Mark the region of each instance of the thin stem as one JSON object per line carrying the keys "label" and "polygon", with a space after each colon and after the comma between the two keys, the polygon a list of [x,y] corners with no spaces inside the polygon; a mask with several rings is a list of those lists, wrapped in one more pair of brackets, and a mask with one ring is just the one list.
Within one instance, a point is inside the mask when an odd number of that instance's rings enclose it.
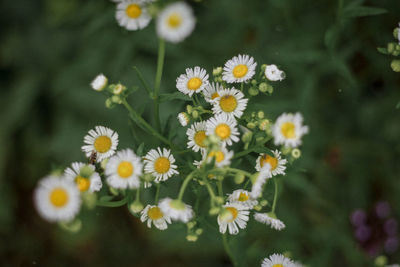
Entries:
{"label": "thin stem", "polygon": [[247,179],[249,180],[245,183],[244,188],[246,191],[247,189],[247,187],[249,183],[251,180],[252,179]]}
{"label": "thin stem", "polygon": [[241,85],[241,90],[243,93],[244,86],[244,82],[242,82]]}
{"label": "thin stem", "polygon": [[157,204],[159,196],[160,187],[160,183],[157,183],[156,187],[156,191],[154,203]]}
{"label": "thin stem", "polygon": [[242,173],[246,176],[251,177],[252,175],[251,173],[241,170],[233,168],[227,167],[229,168],[224,168],[228,171],[238,173]]}
{"label": "thin stem", "polygon": [[275,189],[273,202],[272,209],[273,214],[275,211],[277,201],[278,191],[278,184],[276,178],[274,178]]}
{"label": "thin stem", "polygon": [[136,191],[136,199],[134,200],[139,201],[140,201],[140,187],[138,187]]}
{"label": "thin stem", "polygon": [[178,199],[181,200],[182,200],[183,195],[186,188],[189,182],[193,177],[195,172],[197,172],[195,171],[197,170],[193,171],[187,176],[182,185],[179,192]]}
{"label": "thin stem", "polygon": [[159,41],[158,56],[157,63],[157,67],[155,80],[154,93],[154,115],[156,126],[156,127],[160,132],[161,128],[159,113],[159,94],[162,75],[164,62],[165,54],[165,44],[164,40],[160,38]]}
{"label": "thin stem", "polygon": [[122,199],[118,201],[106,202],[108,201],[98,201],[96,204],[96,206],[107,207],[119,207],[125,205],[127,203],[127,199],[125,198]]}
{"label": "thin stem", "polygon": [[237,265],[232,252],[229,246],[227,238],[227,234],[225,233],[226,234],[222,234],[222,238],[225,251],[230,259],[233,265],[233,266],[237,266]]}
{"label": "thin stem", "polygon": [[234,158],[239,158],[246,155],[251,153],[252,151],[253,153],[254,148],[250,148],[252,149],[245,150],[235,154],[233,158],[236,159]]}
{"label": "thin stem", "polygon": [[223,191],[222,182],[220,179],[217,184],[219,196],[222,197],[223,197]]}
{"label": "thin stem", "polygon": [[138,68],[135,65],[133,68],[136,72],[137,75],[143,86],[149,95],[150,97],[152,93],[150,88],[146,82]]}
{"label": "thin stem", "polygon": [[215,194],[210,184],[207,180],[207,178],[204,178],[203,180],[206,185],[208,191],[210,196],[211,196],[211,203],[213,203],[213,201],[215,198]]}

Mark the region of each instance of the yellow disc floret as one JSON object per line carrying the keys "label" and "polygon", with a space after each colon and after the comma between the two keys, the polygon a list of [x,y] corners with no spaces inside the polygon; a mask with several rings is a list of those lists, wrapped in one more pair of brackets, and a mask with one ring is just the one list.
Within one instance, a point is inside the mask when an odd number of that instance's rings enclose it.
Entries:
{"label": "yellow disc floret", "polygon": [[243,64],[238,64],[240,65],[235,66],[232,72],[234,77],[236,78],[240,78],[244,77],[247,73],[248,72],[248,68],[247,66]]}
{"label": "yellow disc floret", "polygon": [[50,199],[51,204],[59,208],[65,206],[68,202],[69,197],[67,192],[65,189],[61,188],[56,188],[52,190],[49,197]]}
{"label": "yellow disc floret", "polygon": [[131,4],[127,6],[125,11],[127,16],[130,18],[135,19],[139,17],[141,15],[142,11],[141,7],[137,4]]}
{"label": "yellow disc floret", "polygon": [[271,170],[275,170],[277,168],[278,164],[278,159],[274,157],[270,156],[266,154],[264,154],[260,159],[260,166],[262,167],[265,165],[263,164],[269,163],[271,167]]}
{"label": "yellow disc floret", "polygon": [[154,168],[157,173],[161,173],[162,174],[168,172],[170,168],[170,162],[168,158],[164,157],[161,157],[157,159],[154,164]]}
{"label": "yellow disc floret", "polygon": [[281,264],[275,264],[271,267],[285,267]]}
{"label": "yellow disc floret", "polygon": [[87,191],[90,187],[90,179],[82,177],[83,176],[78,175],[75,179],[76,185],[77,183],[78,189],[82,192],[83,192]]}
{"label": "yellow disc floret", "polygon": [[281,125],[281,132],[283,136],[289,139],[295,138],[296,137],[295,130],[295,125],[293,123],[289,122],[286,122]]}
{"label": "yellow disc floret", "polygon": [[117,170],[118,174],[121,178],[127,178],[131,176],[133,174],[134,168],[131,162],[126,161],[122,161],[118,166]]}
{"label": "yellow disc floret", "polygon": [[163,214],[159,207],[152,207],[148,210],[147,214],[150,219],[155,220],[161,219],[163,216]]}
{"label": "yellow disc floret", "polygon": [[223,152],[221,151],[213,151],[209,153],[209,157],[215,157],[215,161],[218,163],[222,162],[224,160],[225,156]]}
{"label": "yellow disc floret", "polygon": [[226,95],[221,97],[219,103],[222,110],[222,111],[227,112],[231,112],[235,110],[237,106],[237,101],[235,97],[231,95]]}
{"label": "yellow disc floret", "polygon": [[169,27],[174,28],[176,28],[180,26],[182,22],[182,18],[179,14],[175,13],[173,14],[171,14],[168,18],[167,22],[169,26]]}
{"label": "yellow disc floret", "polygon": [[188,80],[187,85],[188,89],[196,91],[194,90],[196,90],[200,88],[202,84],[202,80],[201,79],[197,77],[194,77]]}
{"label": "yellow disc floret", "polygon": [[194,140],[197,145],[201,147],[205,147],[204,141],[206,137],[206,134],[204,130],[199,130],[201,131],[197,131],[194,136]]}
{"label": "yellow disc floret", "polygon": [[100,136],[98,137],[97,137],[94,143],[94,147],[96,151],[100,153],[104,153],[108,151],[111,147],[112,141],[111,143],[111,139],[107,136]]}
{"label": "yellow disc floret", "polygon": [[218,97],[219,97],[219,96],[218,92],[216,92],[212,94],[211,97],[212,100]]}
{"label": "yellow disc floret", "polygon": [[241,192],[238,198],[238,201],[244,202],[248,200],[249,198],[250,197],[246,194],[242,192]]}
{"label": "yellow disc floret", "polygon": [[232,219],[228,221],[231,222],[233,221],[237,218],[238,214],[238,210],[236,208],[232,207],[226,207],[227,210],[231,213],[232,217]]}
{"label": "yellow disc floret", "polygon": [[217,126],[215,129],[215,134],[222,139],[226,139],[230,136],[231,132],[229,125],[225,124],[226,123],[222,123],[218,125]]}

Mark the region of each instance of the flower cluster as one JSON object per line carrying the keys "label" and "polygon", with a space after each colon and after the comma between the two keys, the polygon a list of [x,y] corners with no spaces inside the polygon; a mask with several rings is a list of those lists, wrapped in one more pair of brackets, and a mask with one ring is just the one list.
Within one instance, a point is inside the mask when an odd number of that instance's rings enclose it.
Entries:
{"label": "flower cluster", "polygon": [[[395,57],[396,57],[400,56],[400,24],[399,22],[399,26],[394,29],[393,31],[393,35],[395,39],[395,42],[390,42],[388,43],[386,48],[380,47],[378,49],[379,52],[383,54],[388,55]],[[400,59],[393,59],[391,63],[391,67],[393,71],[398,72],[400,72]]]}

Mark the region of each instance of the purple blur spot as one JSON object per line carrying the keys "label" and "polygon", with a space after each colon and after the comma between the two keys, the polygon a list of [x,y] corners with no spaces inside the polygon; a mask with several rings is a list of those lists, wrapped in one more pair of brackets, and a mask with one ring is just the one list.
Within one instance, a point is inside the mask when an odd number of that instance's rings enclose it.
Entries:
{"label": "purple blur spot", "polygon": [[353,212],[351,215],[351,223],[356,227],[360,226],[364,224],[365,224],[366,220],[366,214],[363,210],[359,209],[358,209],[354,211]]}
{"label": "purple blur spot", "polygon": [[362,225],[356,228],[355,235],[356,239],[360,241],[360,242],[364,242],[368,240],[369,239],[371,235],[371,231],[370,227],[369,227],[365,225]]}
{"label": "purple blur spot", "polygon": [[397,251],[399,244],[399,240],[395,237],[390,237],[385,241],[384,246],[384,248],[387,253],[393,253]]}
{"label": "purple blur spot", "polygon": [[384,224],[384,231],[385,231],[387,235],[391,236],[395,236],[396,235],[398,231],[397,232],[398,225],[397,220],[393,218],[389,218],[391,219],[386,220]]}
{"label": "purple blur spot", "polygon": [[381,201],[376,204],[375,209],[376,215],[381,218],[385,218],[389,216],[391,211],[391,209],[389,203],[385,201]]}

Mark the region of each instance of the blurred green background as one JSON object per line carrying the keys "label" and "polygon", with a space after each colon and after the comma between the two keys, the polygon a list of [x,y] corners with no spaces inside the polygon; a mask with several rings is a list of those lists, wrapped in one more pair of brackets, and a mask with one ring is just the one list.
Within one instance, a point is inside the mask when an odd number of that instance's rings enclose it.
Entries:
{"label": "blurred green background", "polygon": [[[361,1],[268,0],[262,1],[203,0],[189,3],[193,6],[197,19],[196,30],[186,41],[177,45],[168,44],[161,92],[175,92],[175,79],[186,67],[201,66],[210,71],[240,52],[251,55],[260,63],[278,64],[286,73],[288,78],[276,86],[273,96],[262,98],[259,106],[273,119],[283,112],[301,111],[310,130],[302,145],[302,157],[288,171],[276,214],[288,225],[284,231],[278,232],[251,220],[247,229],[231,240],[233,250],[243,256],[246,266],[258,266],[263,258],[275,252],[290,252],[292,258],[313,266],[372,266],[374,257],[369,255],[357,244],[349,218],[354,209],[361,208],[371,211],[377,201],[384,200],[392,205],[392,217],[400,219],[400,201],[400,110],[395,108],[400,99],[400,75],[391,70],[389,57],[379,54],[375,48],[393,40],[392,32],[400,19],[400,0]],[[83,214],[83,229],[76,234],[66,232],[40,218],[32,205],[32,192],[38,180],[56,168],[64,168],[74,161],[85,160],[80,148],[86,131],[98,124],[117,130],[120,136],[120,148],[128,147],[134,142],[127,115],[121,106],[109,111],[104,105],[105,97],[91,90],[89,84],[94,76],[102,72],[112,81],[132,86],[140,84],[132,68],[138,65],[148,82],[154,79],[157,55],[157,40],[153,22],[143,31],[129,32],[119,27],[114,18],[115,4],[110,1],[56,0],[2,0],[1,5],[0,67],[0,263],[4,266],[230,266],[219,235],[213,228],[204,228],[205,232],[196,243],[187,242],[185,225],[174,224],[165,232],[147,228],[124,207],[112,209],[100,208]],[[130,100],[150,120],[149,101],[140,89]],[[176,114],[184,108],[184,103],[176,101],[161,106],[161,114]],[[387,13],[374,16],[362,16],[360,5],[387,9]],[[390,263],[400,262],[399,250],[388,255]],[[138,131],[141,140],[146,141],[146,150],[154,145],[143,132]],[[170,190],[163,187],[161,197],[177,191],[176,186]],[[178,127],[178,122],[173,118],[171,127]],[[167,116],[163,115],[162,123],[167,124]],[[186,144],[184,137],[176,142]]]}

